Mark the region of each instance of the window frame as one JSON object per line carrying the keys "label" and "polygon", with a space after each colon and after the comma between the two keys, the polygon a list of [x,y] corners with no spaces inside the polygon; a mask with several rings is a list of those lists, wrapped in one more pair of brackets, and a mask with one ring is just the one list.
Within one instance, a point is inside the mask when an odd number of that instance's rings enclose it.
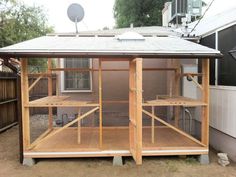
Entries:
{"label": "window frame", "polygon": [[[93,86],[92,82],[93,83],[92,79],[93,79],[92,75],[92,71],[89,71],[90,81],[90,89],[88,90],[78,90],[80,89],[74,90],[66,90],[65,87],[65,71],[61,71],[60,78],[61,82],[60,86],[61,84],[61,92],[64,93],[91,93],[93,90]],[[60,61],[60,66],[61,68],[65,68],[64,65],[66,58],[61,58]],[[88,58],[89,62],[89,69],[92,69],[93,63],[92,64],[92,59],[90,58]]]}

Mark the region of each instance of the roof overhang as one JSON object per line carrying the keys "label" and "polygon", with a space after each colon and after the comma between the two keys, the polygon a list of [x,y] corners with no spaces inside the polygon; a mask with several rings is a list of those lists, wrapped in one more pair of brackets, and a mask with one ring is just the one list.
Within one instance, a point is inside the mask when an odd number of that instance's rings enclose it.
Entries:
{"label": "roof overhang", "polygon": [[41,51],[35,52],[26,51],[24,52],[0,52],[0,57],[6,58],[38,58],[42,57],[53,58],[73,58],[77,57],[96,58],[147,58],[157,58],[155,59],[162,58],[211,58],[209,59],[216,58],[221,58],[223,54],[207,53],[179,53],[161,52],[163,53],[149,52],[125,52],[119,51],[121,52],[113,51],[108,52],[96,51],[82,51],[78,52],[54,51],[44,52],[46,51]]}
{"label": "roof overhang", "polygon": [[122,41],[116,39],[112,37],[68,37],[46,36],[43,37],[37,38],[10,46],[6,47],[0,49],[0,57],[9,58],[11,57],[16,58],[22,58],[26,57],[35,58],[43,57],[58,58],[87,57],[94,58],[117,58],[115,57],[124,58],[135,58],[139,57],[144,58],[218,58],[223,57],[219,51],[176,37],[147,37],[141,41],[134,40]]}

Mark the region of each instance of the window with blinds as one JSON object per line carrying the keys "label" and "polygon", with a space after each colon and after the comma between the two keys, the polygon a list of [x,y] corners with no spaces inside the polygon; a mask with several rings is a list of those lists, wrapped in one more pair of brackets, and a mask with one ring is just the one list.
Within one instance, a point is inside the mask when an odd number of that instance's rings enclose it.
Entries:
{"label": "window with blinds", "polygon": [[[90,91],[92,90],[91,77],[91,71],[64,71],[64,91]],[[89,69],[91,66],[91,59],[85,58],[67,58],[69,59],[64,59],[64,68],[74,68]]]}

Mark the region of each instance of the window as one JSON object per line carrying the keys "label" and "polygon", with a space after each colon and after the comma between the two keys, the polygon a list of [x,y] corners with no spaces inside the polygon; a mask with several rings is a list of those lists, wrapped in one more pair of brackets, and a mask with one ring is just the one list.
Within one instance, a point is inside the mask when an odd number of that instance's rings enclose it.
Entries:
{"label": "window", "polygon": [[[62,79],[61,77],[62,83],[62,91],[65,92],[91,92],[92,90],[92,78],[91,71],[65,71],[63,72],[62,73]],[[68,58],[62,60],[61,66],[65,68],[77,68],[86,69],[91,68],[92,64],[91,59],[85,58]]]}
{"label": "window", "polygon": [[227,28],[221,30],[206,37],[205,37],[201,40],[201,44],[212,48],[215,48],[215,46],[218,46],[218,50],[223,54],[223,58],[221,59],[216,60],[216,61],[211,59],[210,62],[210,85],[232,86],[236,86],[236,62],[233,58],[228,52],[236,46],[236,25],[234,25]]}

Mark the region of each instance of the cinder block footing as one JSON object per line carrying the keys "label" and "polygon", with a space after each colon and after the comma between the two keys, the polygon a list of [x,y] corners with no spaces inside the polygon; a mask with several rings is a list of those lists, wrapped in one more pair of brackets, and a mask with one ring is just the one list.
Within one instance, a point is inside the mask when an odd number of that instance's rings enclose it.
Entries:
{"label": "cinder block footing", "polygon": [[114,156],[113,159],[113,166],[122,166],[123,164],[123,160],[122,156]]}
{"label": "cinder block footing", "polygon": [[35,165],[36,161],[35,163],[35,159],[31,158],[24,158],[23,161],[23,165],[31,167],[31,166]]}
{"label": "cinder block footing", "polygon": [[210,163],[209,159],[209,155],[207,154],[203,154],[199,156],[199,160],[200,164],[205,165],[209,164]]}

